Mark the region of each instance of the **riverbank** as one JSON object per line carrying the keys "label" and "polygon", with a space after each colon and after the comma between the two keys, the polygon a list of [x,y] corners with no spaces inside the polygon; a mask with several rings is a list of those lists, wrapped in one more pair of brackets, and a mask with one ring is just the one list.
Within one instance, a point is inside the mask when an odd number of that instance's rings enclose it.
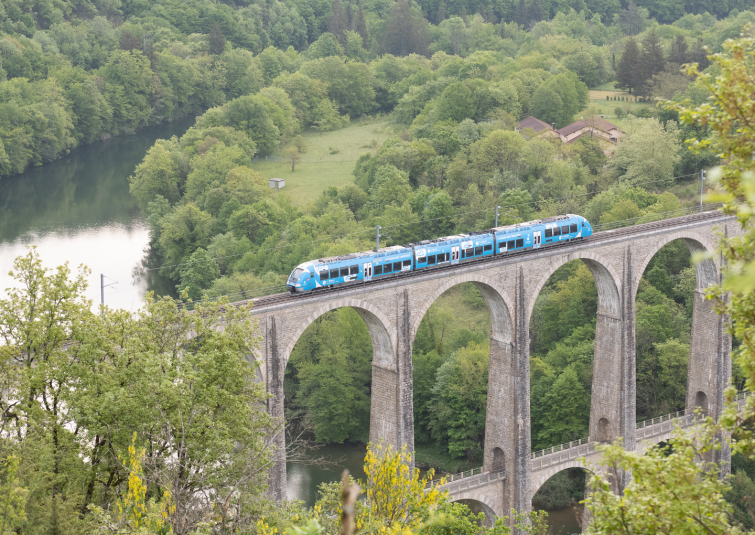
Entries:
{"label": "riverbank", "polygon": [[135,310],[140,307],[145,292],[153,291],[158,295],[174,295],[176,284],[160,276],[157,271],[146,272],[144,268],[156,260],[149,256],[149,231],[136,202],[129,192],[128,178],[156,140],[180,136],[194,124],[194,116],[182,120],[140,130],[138,134],[124,135],[84,146],[55,161],[0,180],[0,298],[4,297],[4,289],[13,284],[7,274],[17,256],[26,254],[26,246],[36,246],[46,268],[67,262],[74,271],[82,264],[92,269],[86,294],[96,308],[101,300],[100,275],[106,276],[105,302],[109,307]]}

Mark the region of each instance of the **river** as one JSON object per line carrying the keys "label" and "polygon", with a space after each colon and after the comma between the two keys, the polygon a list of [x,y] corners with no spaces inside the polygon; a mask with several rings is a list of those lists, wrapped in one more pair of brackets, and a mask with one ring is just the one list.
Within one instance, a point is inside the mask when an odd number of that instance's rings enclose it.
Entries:
{"label": "river", "polygon": [[195,121],[191,118],[142,130],[137,134],[118,137],[79,148],[68,156],[12,177],[0,179],[0,298],[13,282],[7,274],[16,256],[26,254],[26,246],[35,245],[46,267],[54,267],[68,261],[73,269],[83,263],[92,270],[86,295],[98,307],[101,298],[100,275],[105,274],[105,302],[109,307],[133,310],[138,308],[146,291],[154,291],[159,295],[175,295],[174,285],[153,272],[144,272],[142,268],[152,260],[147,256],[148,230],[135,201],[129,192],[128,178],[157,139],[182,135]]}
{"label": "river", "polygon": [[[28,246],[36,246],[44,265],[51,268],[68,261],[73,269],[82,264],[91,268],[86,295],[96,308],[100,302],[100,274],[106,275],[105,304],[113,308],[137,309],[146,291],[153,291],[158,295],[176,295],[173,283],[144,268],[156,263],[148,254],[148,230],[135,201],[129,194],[128,178],[157,139],[182,135],[194,122],[192,118],[142,130],[138,134],[119,137],[80,148],[68,156],[13,177],[0,179],[0,299],[14,282],[8,275],[16,256],[25,254]],[[363,478],[364,447],[328,445],[314,453],[335,463],[326,468],[289,463],[287,470],[288,496],[312,506],[316,500],[317,488],[321,483],[340,480],[343,469],[347,468],[356,478]],[[580,532],[569,510],[554,513],[552,533],[565,534]]]}

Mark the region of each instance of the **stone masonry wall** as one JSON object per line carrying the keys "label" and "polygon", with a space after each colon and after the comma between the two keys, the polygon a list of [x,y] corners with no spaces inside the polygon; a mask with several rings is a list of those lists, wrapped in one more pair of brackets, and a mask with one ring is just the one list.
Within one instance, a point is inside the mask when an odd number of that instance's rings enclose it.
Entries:
{"label": "stone masonry wall", "polygon": [[[581,258],[595,275],[599,298],[599,305],[590,436],[597,436],[597,419],[609,420],[612,437],[623,436],[629,448],[634,445],[634,300],[641,275],[655,253],[668,242],[681,238],[694,250],[715,250],[718,239],[714,227],[726,226],[729,233],[737,231],[733,219],[720,218],[713,221],[680,220],[674,228],[635,227],[637,235],[627,236],[618,231],[601,232],[599,241],[577,242],[567,248],[543,248],[519,256],[496,258],[486,262],[464,264],[453,269],[412,274],[375,284],[349,286],[338,290],[303,296],[276,304],[262,305],[255,308],[264,338],[260,354],[267,388],[273,396],[268,405],[271,415],[283,417],[283,374],[295,343],[309,324],[324,313],[345,306],[353,307],[366,321],[373,344],[373,394],[370,438],[380,436],[398,447],[404,444],[413,452],[413,426],[411,349],[419,324],[432,303],[446,290],[465,281],[477,284],[491,310],[491,350],[485,464],[488,468],[494,446],[504,450],[507,476],[504,486],[505,507],[527,510],[531,502],[530,476],[529,367],[529,321],[536,298],[552,273],[565,263]],[[708,403],[717,406],[729,377],[728,348],[722,322],[702,300],[696,300],[689,385],[706,389]],[[281,435],[276,465],[271,471],[271,494],[278,499],[285,498],[285,454]],[[698,269],[698,289],[717,279],[718,261],[710,260]]]}

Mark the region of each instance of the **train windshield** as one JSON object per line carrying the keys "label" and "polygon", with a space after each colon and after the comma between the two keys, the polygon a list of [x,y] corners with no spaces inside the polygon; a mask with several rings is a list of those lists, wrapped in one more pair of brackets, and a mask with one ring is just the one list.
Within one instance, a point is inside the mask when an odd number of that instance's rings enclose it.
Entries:
{"label": "train windshield", "polygon": [[303,269],[297,268],[296,268],[292,274],[289,280],[293,283],[296,282],[299,277],[304,271]]}

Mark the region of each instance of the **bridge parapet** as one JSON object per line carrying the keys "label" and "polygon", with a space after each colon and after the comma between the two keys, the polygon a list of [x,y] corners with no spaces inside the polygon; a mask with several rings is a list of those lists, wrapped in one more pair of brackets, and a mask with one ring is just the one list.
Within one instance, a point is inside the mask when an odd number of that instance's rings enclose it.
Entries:
{"label": "bridge parapet", "polygon": [[[533,473],[545,470],[556,472],[572,466],[580,458],[590,458],[599,453],[596,448],[602,442],[590,441],[585,438],[531,453],[531,469]],[[676,428],[688,428],[701,420],[705,413],[685,411],[678,412],[638,422],[636,426],[636,439],[642,450],[668,438]],[[504,470],[493,472],[483,472],[483,467],[478,467],[470,470],[451,475],[428,482],[426,490],[445,481],[442,487],[452,495],[500,481],[505,480],[506,475]],[[743,407],[746,398],[752,394],[748,392],[738,393],[736,398],[739,408]]]}
{"label": "bridge parapet", "polygon": [[460,492],[466,491],[485,486],[502,481],[506,480],[506,474],[505,469],[493,472],[486,472],[448,483],[442,486],[443,489],[448,491],[452,497]]}

